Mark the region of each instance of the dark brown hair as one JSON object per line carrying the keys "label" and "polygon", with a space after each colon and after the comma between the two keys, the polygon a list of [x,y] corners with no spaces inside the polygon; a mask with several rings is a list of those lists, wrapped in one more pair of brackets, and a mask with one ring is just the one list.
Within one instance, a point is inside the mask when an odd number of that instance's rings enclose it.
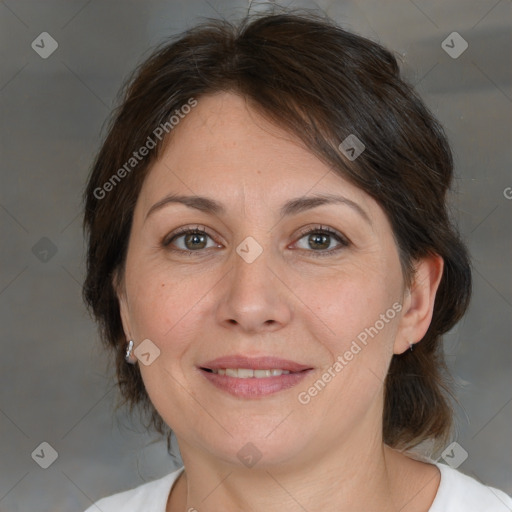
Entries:
{"label": "dark brown hair", "polygon": [[[114,272],[123,272],[134,207],[146,174],[164,146],[165,138],[119,180],[112,182],[112,177],[149,138],[192,98],[201,102],[201,95],[230,90],[244,97],[268,119],[299,137],[305,146],[335,171],[373,197],[383,208],[392,226],[407,284],[412,281],[414,261],[432,253],[444,258],[444,269],[429,330],[413,351],[393,356],[386,381],[383,426],[383,441],[395,448],[410,448],[427,439],[446,439],[452,425],[452,410],[448,397],[449,389],[440,336],[454,326],[467,309],[471,290],[471,274],[467,252],[449,218],[446,202],[453,171],[452,155],[442,128],[400,73],[395,57],[379,44],[346,31],[320,16],[295,12],[249,17],[237,24],[211,19],[160,46],[136,71],[125,87],[121,104],[113,114],[107,135],[97,156],[84,195],[85,204],[84,229],[88,236],[87,272],[82,295],[100,325],[103,342],[114,351],[118,383],[124,400],[132,406],[139,404],[149,415],[149,423],[161,434],[170,431],[149,400],[138,367],[125,364],[124,355],[126,343],[113,281]],[[366,147],[356,160],[350,161],[338,146],[348,135],[355,135]],[[104,184],[111,183],[106,194]]]}

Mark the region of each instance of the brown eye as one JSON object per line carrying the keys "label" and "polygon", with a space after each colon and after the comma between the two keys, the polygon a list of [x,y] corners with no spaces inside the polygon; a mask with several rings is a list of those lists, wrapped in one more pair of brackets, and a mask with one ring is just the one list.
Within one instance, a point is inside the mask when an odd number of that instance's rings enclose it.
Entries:
{"label": "brown eye", "polygon": [[315,256],[326,256],[336,252],[349,245],[348,240],[340,234],[328,228],[314,228],[301,233],[301,237],[297,243],[305,239],[305,244],[300,248],[312,253]]}
{"label": "brown eye", "polygon": [[[221,247],[214,242],[210,235],[203,230],[196,228],[186,228],[180,230],[177,232],[172,234],[163,242],[163,246],[172,250],[190,253],[213,247]],[[208,238],[212,242],[208,245]]]}

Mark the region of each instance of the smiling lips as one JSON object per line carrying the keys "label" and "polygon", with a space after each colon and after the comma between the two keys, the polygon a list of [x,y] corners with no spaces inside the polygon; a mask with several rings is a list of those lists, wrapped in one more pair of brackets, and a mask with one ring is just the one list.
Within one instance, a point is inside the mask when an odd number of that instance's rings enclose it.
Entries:
{"label": "smiling lips", "polygon": [[261,370],[276,369],[285,370],[291,373],[299,372],[311,368],[310,366],[303,365],[292,361],[274,357],[273,356],[253,357],[254,358],[240,355],[234,355],[230,356],[224,356],[205,363],[199,367],[212,370],[227,369],[240,369]]}
{"label": "smiling lips", "polygon": [[275,393],[294,386],[313,370],[312,368],[295,362],[270,356],[253,358],[239,355],[218,358],[200,365],[203,375],[218,388],[234,396],[244,398],[255,398]]}
{"label": "smiling lips", "polygon": [[236,369],[228,368],[224,369],[220,368],[218,369],[211,369],[212,373],[220,375],[226,375],[230,377],[243,378],[265,378],[273,376],[279,376],[284,374],[288,374],[291,372],[288,370],[276,369],[255,369],[257,370],[242,368]]}

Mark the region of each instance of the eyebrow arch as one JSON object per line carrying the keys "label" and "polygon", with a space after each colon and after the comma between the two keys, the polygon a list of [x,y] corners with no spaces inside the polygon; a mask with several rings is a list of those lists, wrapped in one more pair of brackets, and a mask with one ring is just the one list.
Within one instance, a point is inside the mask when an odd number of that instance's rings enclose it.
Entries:
{"label": "eyebrow arch", "polygon": [[[356,212],[372,226],[372,223],[367,213],[355,202],[345,197],[331,194],[318,194],[313,196],[296,198],[288,201],[281,207],[280,212],[282,217],[295,215],[304,211],[328,204],[340,204],[348,206]],[[153,205],[148,211],[145,218],[146,219],[154,212],[169,204],[179,203],[188,207],[216,215],[226,214],[226,208],[218,201],[202,196],[189,196],[174,194],[170,194]]]}

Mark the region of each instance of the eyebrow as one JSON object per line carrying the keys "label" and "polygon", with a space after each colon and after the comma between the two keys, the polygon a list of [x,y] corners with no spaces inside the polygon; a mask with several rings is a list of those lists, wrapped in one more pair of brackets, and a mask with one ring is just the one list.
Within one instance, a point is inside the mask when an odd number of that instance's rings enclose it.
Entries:
{"label": "eyebrow", "polygon": [[[356,212],[372,226],[370,218],[364,209],[355,202],[345,197],[331,194],[318,194],[313,196],[296,198],[288,201],[281,207],[280,211],[281,217],[291,216],[323,205],[334,204],[341,204],[349,207]],[[196,209],[204,212],[216,215],[221,215],[226,213],[226,208],[219,202],[213,199],[202,196],[189,196],[174,194],[170,194],[151,206],[146,215],[145,220],[154,212],[170,204],[182,204],[190,208]]]}

